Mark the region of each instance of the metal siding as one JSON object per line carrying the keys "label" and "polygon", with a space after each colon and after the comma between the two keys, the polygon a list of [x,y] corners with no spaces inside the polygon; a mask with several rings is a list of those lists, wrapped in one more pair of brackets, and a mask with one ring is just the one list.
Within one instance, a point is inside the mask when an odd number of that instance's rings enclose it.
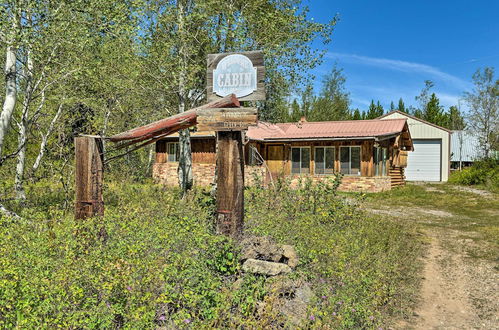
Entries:
{"label": "metal siding", "polygon": [[451,161],[457,162],[462,161],[466,162],[470,162],[474,161],[483,157],[482,153],[482,149],[479,141],[477,137],[470,133],[465,131],[453,131],[451,138]]}
{"label": "metal siding", "polygon": [[408,153],[408,165],[405,171],[406,180],[411,181],[441,181],[441,158],[442,140],[413,140],[415,151]]}
{"label": "metal siding", "polygon": [[[441,139],[441,151],[440,158],[441,160],[440,165],[441,181],[447,181],[448,179],[450,168],[450,136],[449,132],[427,124],[418,120],[408,117],[400,113],[393,113],[385,117],[381,118],[381,120],[388,119],[395,119],[406,118],[411,136],[413,140],[422,139]],[[410,155],[414,152],[409,152],[409,156],[408,163],[410,159]],[[417,146],[415,146],[415,153],[417,150]]]}

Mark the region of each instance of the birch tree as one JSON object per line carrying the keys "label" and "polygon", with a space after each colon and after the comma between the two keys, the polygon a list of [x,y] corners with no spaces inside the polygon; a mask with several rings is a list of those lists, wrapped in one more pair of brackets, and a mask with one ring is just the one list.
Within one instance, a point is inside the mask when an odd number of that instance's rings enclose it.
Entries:
{"label": "birch tree", "polygon": [[[156,99],[164,101],[165,110],[162,116],[171,115],[173,109],[177,112],[197,105],[205,97],[206,57],[209,53],[258,50],[264,50],[267,75],[266,79],[268,102],[259,104],[263,118],[275,118],[276,104],[280,104],[279,100],[287,95],[289,87],[305,81],[307,71],[321,62],[322,51],[312,46],[312,42],[319,40],[325,42],[329,41],[335,20],[323,23],[317,23],[307,16],[307,9],[297,0],[249,0],[245,1],[239,0],[216,1],[212,0],[177,0],[168,2],[158,1],[150,2],[143,21],[143,44],[149,69],[148,78],[152,85],[158,86]],[[180,157],[179,182],[183,190],[190,186],[190,156],[187,132],[180,133]]]}
{"label": "birch tree", "polygon": [[20,36],[21,12],[20,8],[13,5],[13,1],[10,1],[0,6],[1,19],[0,20],[0,37],[1,42],[6,44],[5,63],[4,73],[5,77],[5,96],[2,109],[0,116],[0,165],[3,153],[5,138],[10,125],[12,116],[16,105],[17,97],[17,54],[18,40]]}
{"label": "birch tree", "polygon": [[494,68],[486,67],[483,71],[479,69],[473,74],[474,89],[470,92],[464,93],[464,99],[467,104],[469,109],[467,118],[468,128],[478,136],[483,153],[486,158],[490,156],[490,152],[494,146],[497,146],[499,135],[499,79],[494,77]]}

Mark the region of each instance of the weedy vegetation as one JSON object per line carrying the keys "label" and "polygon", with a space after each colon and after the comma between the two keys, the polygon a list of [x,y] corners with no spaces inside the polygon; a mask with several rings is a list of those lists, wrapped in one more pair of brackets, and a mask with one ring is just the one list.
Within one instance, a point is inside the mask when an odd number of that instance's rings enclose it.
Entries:
{"label": "weedy vegetation", "polygon": [[[291,327],[279,312],[278,293],[270,289],[272,283],[280,279],[241,273],[236,242],[213,233],[214,202],[208,190],[197,189],[181,200],[178,190],[151,184],[112,180],[106,187],[106,214],[103,218],[75,221],[64,191],[60,185],[41,181],[30,186],[29,198],[24,205],[7,204],[24,219],[0,218],[0,328],[149,328],[177,326],[183,328],[240,328]],[[408,313],[413,292],[409,283],[415,282],[421,245],[412,226],[365,214],[358,206],[360,196],[344,198],[336,194],[337,182],[313,184],[304,180],[299,186],[291,190],[286,182],[279,182],[274,190],[255,187],[246,189],[246,234],[269,235],[279,242],[295,245],[300,257],[300,265],[287,277],[308,282],[314,293],[302,327],[319,328],[375,328],[389,324],[393,317],[402,317]]]}

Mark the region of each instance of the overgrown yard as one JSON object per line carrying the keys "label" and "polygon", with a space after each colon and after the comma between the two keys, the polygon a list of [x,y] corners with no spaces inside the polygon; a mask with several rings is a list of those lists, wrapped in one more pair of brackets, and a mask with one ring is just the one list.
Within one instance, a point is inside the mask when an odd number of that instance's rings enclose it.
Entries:
{"label": "overgrown yard", "polygon": [[248,189],[246,193],[246,235],[272,236],[277,242],[295,245],[301,261],[293,273],[270,278],[242,273],[238,257],[237,243],[214,234],[212,228],[213,200],[208,191],[197,190],[181,201],[177,191],[150,184],[115,183],[106,188],[106,217],[75,223],[71,210],[64,207],[65,195],[59,187],[47,184],[31,185],[29,196],[36,196],[24,207],[8,205],[22,216],[25,220],[0,219],[0,327],[39,328],[53,327],[76,328],[148,328],[177,326],[183,328],[246,328],[297,327],[297,323],[282,315],[282,307],[290,297],[289,284],[311,288],[312,294],[303,315],[298,315],[302,327],[323,328],[375,328],[388,326],[393,319],[407,318],[410,314],[419,271],[422,246],[413,224],[370,215],[358,208],[358,198],[336,196],[334,184],[313,186],[305,182],[303,189],[288,190],[285,184],[276,190]]}
{"label": "overgrown yard", "polygon": [[417,328],[480,328],[487,329],[496,328],[499,321],[499,263],[499,196],[492,192],[470,187],[447,184],[436,184],[414,185],[409,184],[404,187],[380,194],[371,195],[366,198],[363,207],[383,217],[417,225],[427,244],[427,253],[424,259],[425,267],[421,275],[423,279],[421,289],[420,298],[413,317],[400,324],[401,328],[412,324]]}

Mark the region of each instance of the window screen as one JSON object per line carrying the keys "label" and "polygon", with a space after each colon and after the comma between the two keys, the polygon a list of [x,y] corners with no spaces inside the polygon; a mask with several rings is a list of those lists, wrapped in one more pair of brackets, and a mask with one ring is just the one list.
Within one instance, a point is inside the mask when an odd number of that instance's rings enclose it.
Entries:
{"label": "window screen", "polygon": [[291,171],[293,174],[310,173],[310,148],[306,147],[297,147],[291,149],[291,158],[292,166]]}
{"label": "window screen", "polygon": [[168,162],[178,162],[179,154],[179,150],[177,141],[173,143],[168,143],[167,148],[168,158]]}
{"label": "window screen", "polygon": [[360,175],[360,147],[340,147],[340,171],[342,174],[353,175]]}
{"label": "window screen", "polygon": [[334,173],[334,147],[315,147],[315,174],[330,174]]}

